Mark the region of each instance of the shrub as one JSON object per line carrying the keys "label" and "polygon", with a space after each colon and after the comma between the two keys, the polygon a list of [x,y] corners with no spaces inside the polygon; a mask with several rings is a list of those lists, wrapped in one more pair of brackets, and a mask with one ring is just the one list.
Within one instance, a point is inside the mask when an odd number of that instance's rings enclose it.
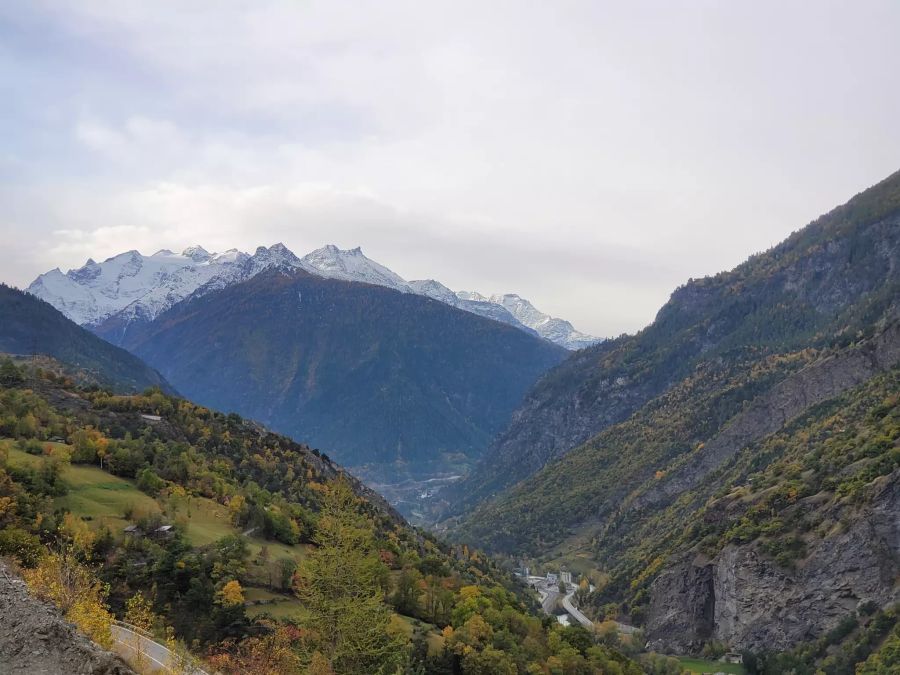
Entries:
{"label": "shrub", "polygon": [[15,558],[23,567],[32,568],[36,566],[45,552],[45,550],[38,537],[19,528],[7,528],[0,531],[0,555],[6,555]]}

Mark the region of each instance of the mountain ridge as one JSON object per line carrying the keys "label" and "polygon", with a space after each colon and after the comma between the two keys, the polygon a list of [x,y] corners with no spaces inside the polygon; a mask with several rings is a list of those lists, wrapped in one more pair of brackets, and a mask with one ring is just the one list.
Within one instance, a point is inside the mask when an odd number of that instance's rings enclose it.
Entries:
{"label": "mountain ridge", "polygon": [[564,349],[513,327],[472,314],[422,296],[373,285],[319,277],[298,269],[268,270],[244,282],[179,303],[127,338],[125,346],[163,371],[185,395],[222,410],[232,410],[320,448],[365,476],[432,475],[456,471],[477,457],[535,379],[567,354]]}
{"label": "mountain ridge", "polygon": [[598,339],[575,330],[571,323],[542,313],[527,301],[514,294],[486,297],[479,294],[454,293],[435,280],[408,282],[389,269],[365,256],[360,247],[343,251],[330,243],[299,258],[281,242],[267,248],[260,245],[252,255],[233,249],[220,253],[210,253],[197,244],[177,254],[165,249],[145,257],[134,249],[112,257],[99,264],[91,258],[81,267],[64,274],[57,268],[37,277],[28,288],[29,292],[51,303],[75,322],[86,326],[116,344],[122,344],[133,324],[141,325],[153,320],[165,310],[193,295],[201,295],[249,279],[263,271],[275,268],[301,269],[311,274],[325,278],[379,285],[405,293],[424,295],[466,311],[509,324],[571,350],[595,343]]}
{"label": "mountain ridge", "polygon": [[621,423],[647,403],[690,374],[697,364],[754,346],[765,352],[824,345],[839,339],[850,340],[853,328],[872,330],[879,317],[896,314],[900,287],[900,171],[796,232],[765,253],[755,255],[732,270],[702,279],[693,279],[676,289],[650,325],[635,335],[621,336],[578,352],[541,378],[513,415],[509,426],[499,435],[481,463],[494,468],[490,474],[483,470],[448,491],[447,500],[458,503],[447,512],[455,515],[527,477],[614,424]]}
{"label": "mountain ridge", "polygon": [[795,650],[785,657],[805,664],[838,654],[829,648],[839,626],[864,625],[869,614],[888,611],[897,600],[896,575],[900,567],[900,544],[895,517],[900,454],[900,179],[899,172],[821,217],[777,246],[727,272],[680,286],[649,328],[575,354],[541,378],[513,419],[526,454],[543,435],[581,420],[589,436],[574,447],[543,454],[497,456],[495,446],[480,462],[505,478],[530,460],[539,465],[534,472],[478,494],[478,482],[458,486],[471,509],[445,523],[456,538],[501,554],[591,567],[604,575],[596,590],[583,596],[581,608],[590,616],[645,626],[649,643],[656,649],[695,653],[714,642],[751,653]]}
{"label": "mountain ridge", "polygon": [[159,387],[172,394],[176,390],[165,378],[128,351],[110,344],[70,320],[50,304],[22,291],[0,283],[0,352],[27,356],[33,354],[47,355],[64,364],[82,372],[84,376],[98,383],[120,391],[137,391],[152,387]]}

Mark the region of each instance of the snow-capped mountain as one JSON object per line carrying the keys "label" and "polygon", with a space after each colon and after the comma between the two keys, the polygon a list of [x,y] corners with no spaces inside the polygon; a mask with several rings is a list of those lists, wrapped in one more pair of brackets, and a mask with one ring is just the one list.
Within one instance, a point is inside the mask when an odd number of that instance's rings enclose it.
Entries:
{"label": "snow-capped mountain", "polygon": [[511,325],[570,349],[577,349],[596,343],[598,339],[576,331],[569,322],[546,315],[516,294],[488,296],[475,293],[453,291],[435,280],[407,281],[389,269],[365,256],[359,248],[344,250],[329,244],[300,258],[279,242],[268,248],[260,246],[252,255],[233,249],[220,253],[210,253],[200,246],[192,246],[177,254],[165,249],[147,257],[136,251],[128,251],[98,263],[90,259],[82,267],[63,274],[58,268],[39,276],[26,290],[32,294],[50,303],[75,322],[94,328],[103,327],[99,332],[110,339],[121,340],[129,325],[150,321],[175,304],[191,296],[199,296],[251,278],[264,270],[274,268],[299,268],[315,276],[384,286],[406,293],[422,295],[469,312]]}
{"label": "snow-capped mountain", "polygon": [[362,252],[360,247],[344,251],[333,245],[327,245],[304,256],[299,262],[299,266],[311,273],[328,278],[367,283],[388,287],[404,292],[411,292],[410,287],[404,279],[389,269],[366,257]]}
{"label": "snow-capped mountain", "polygon": [[502,322],[536,335],[536,331],[525,325],[520,321],[503,306],[486,301],[480,301],[464,298],[439,282],[430,280],[416,280],[408,282],[412,292],[423,295],[466,311],[494,320]]}
{"label": "snow-capped mountain", "polygon": [[192,246],[177,254],[165,249],[148,256],[132,250],[110,258],[99,264],[90,259],[82,267],[63,274],[58,268],[39,276],[28,288],[28,292],[50,303],[75,322],[82,325],[95,326],[115,315],[126,320],[140,319],[151,320],[170,307],[201,289],[206,293],[243,280],[267,268],[285,264],[295,266],[300,261],[283,246],[276,245],[268,249],[260,247],[253,256],[233,249],[220,254],[211,254],[199,246]]}
{"label": "snow-capped mountain", "polygon": [[527,300],[516,294],[493,295],[487,298],[476,293],[470,293],[460,292],[459,296],[478,296],[468,298],[482,302],[489,302],[504,308],[522,324],[534,330],[540,336],[559,345],[571,350],[581,349],[597,343],[599,339],[576,330],[571,323],[565,320],[553,317],[538,310]]}

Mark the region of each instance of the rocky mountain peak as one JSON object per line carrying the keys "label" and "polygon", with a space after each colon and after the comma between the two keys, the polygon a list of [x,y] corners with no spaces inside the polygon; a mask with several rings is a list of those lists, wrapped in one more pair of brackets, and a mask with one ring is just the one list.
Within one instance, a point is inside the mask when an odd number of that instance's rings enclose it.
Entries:
{"label": "rocky mountain peak", "polygon": [[182,255],[196,262],[204,262],[209,260],[211,256],[209,252],[199,245],[193,245],[183,250]]}
{"label": "rocky mountain peak", "polygon": [[164,248],[148,257],[133,249],[108,259],[100,264],[88,259],[84,266],[65,275],[57,271],[39,276],[27,290],[33,294],[49,302],[79,324],[96,326],[117,316],[127,325],[136,319],[151,320],[174,304],[194,294],[203,294],[246,280],[267,269],[300,269],[320,277],[384,286],[405,293],[416,293],[481,316],[508,324],[526,332],[538,335],[568,349],[576,349],[598,340],[574,330],[570,323],[539,312],[526,300],[515,294],[488,297],[476,292],[461,291],[457,293],[433,279],[408,282],[390,269],[367,257],[359,246],[344,250],[330,243],[299,258],[282,241],[269,246],[258,246],[252,256],[233,248],[221,253],[211,253],[198,244],[185,248],[180,255]]}

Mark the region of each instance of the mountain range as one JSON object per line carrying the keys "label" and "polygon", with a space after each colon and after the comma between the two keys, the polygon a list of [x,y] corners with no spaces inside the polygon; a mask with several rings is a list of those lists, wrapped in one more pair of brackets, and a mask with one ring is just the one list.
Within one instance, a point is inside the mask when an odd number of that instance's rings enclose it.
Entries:
{"label": "mountain range", "polygon": [[427,517],[456,540],[485,549],[512,564],[581,570],[595,585],[578,593],[580,608],[591,617],[640,626],[653,649],[682,654],[723,647],[744,652],[769,673],[851,672],[859,654],[872,652],[897,620],[900,522],[900,171],[728,272],[689,281],[675,290],[650,325],[637,333],[593,344],[566,322],[545,316],[519,296],[454,292],[435,280],[408,281],[355,250],[327,246],[299,259],[282,245],[219,255],[194,247],[178,255],[165,250],[147,258],[132,252],[64,274],[57,270],[39,277],[30,289],[155,368],[176,388],[206,405],[239,412],[322,448],[374,485],[408,478],[417,491],[436,478],[465,477],[437,492]]}
{"label": "mountain range", "polygon": [[28,292],[50,303],[75,322],[87,326],[117,344],[124,342],[128,331],[134,327],[151,321],[168,308],[192,295],[202,295],[251,278],[262,271],[274,268],[299,269],[318,277],[383,286],[400,292],[424,295],[463,310],[503,322],[572,350],[595,344],[599,339],[577,331],[569,322],[542,313],[526,300],[514,294],[485,296],[463,291],[455,293],[435,280],[406,281],[394,272],[365,256],[359,248],[343,250],[329,244],[300,258],[280,243],[267,248],[259,247],[252,255],[233,249],[220,253],[209,253],[200,246],[192,246],[177,254],[165,249],[146,257],[133,249],[98,263],[90,258],[82,267],[63,274],[58,268],[41,275],[27,288]]}
{"label": "mountain range", "polygon": [[650,325],[636,334],[623,336],[574,354],[535,385],[482,462],[493,470],[476,471],[452,501],[458,511],[527,477],[614,424],[624,421],[648,402],[693,373],[700,364],[731,358],[747,351],[763,354],[807,347],[819,347],[873,325],[896,312],[900,290],[900,219],[897,215],[900,205],[897,173],[799,231],[769,251],[754,256],[735,269],[706,278],[693,280],[676,289]]}

